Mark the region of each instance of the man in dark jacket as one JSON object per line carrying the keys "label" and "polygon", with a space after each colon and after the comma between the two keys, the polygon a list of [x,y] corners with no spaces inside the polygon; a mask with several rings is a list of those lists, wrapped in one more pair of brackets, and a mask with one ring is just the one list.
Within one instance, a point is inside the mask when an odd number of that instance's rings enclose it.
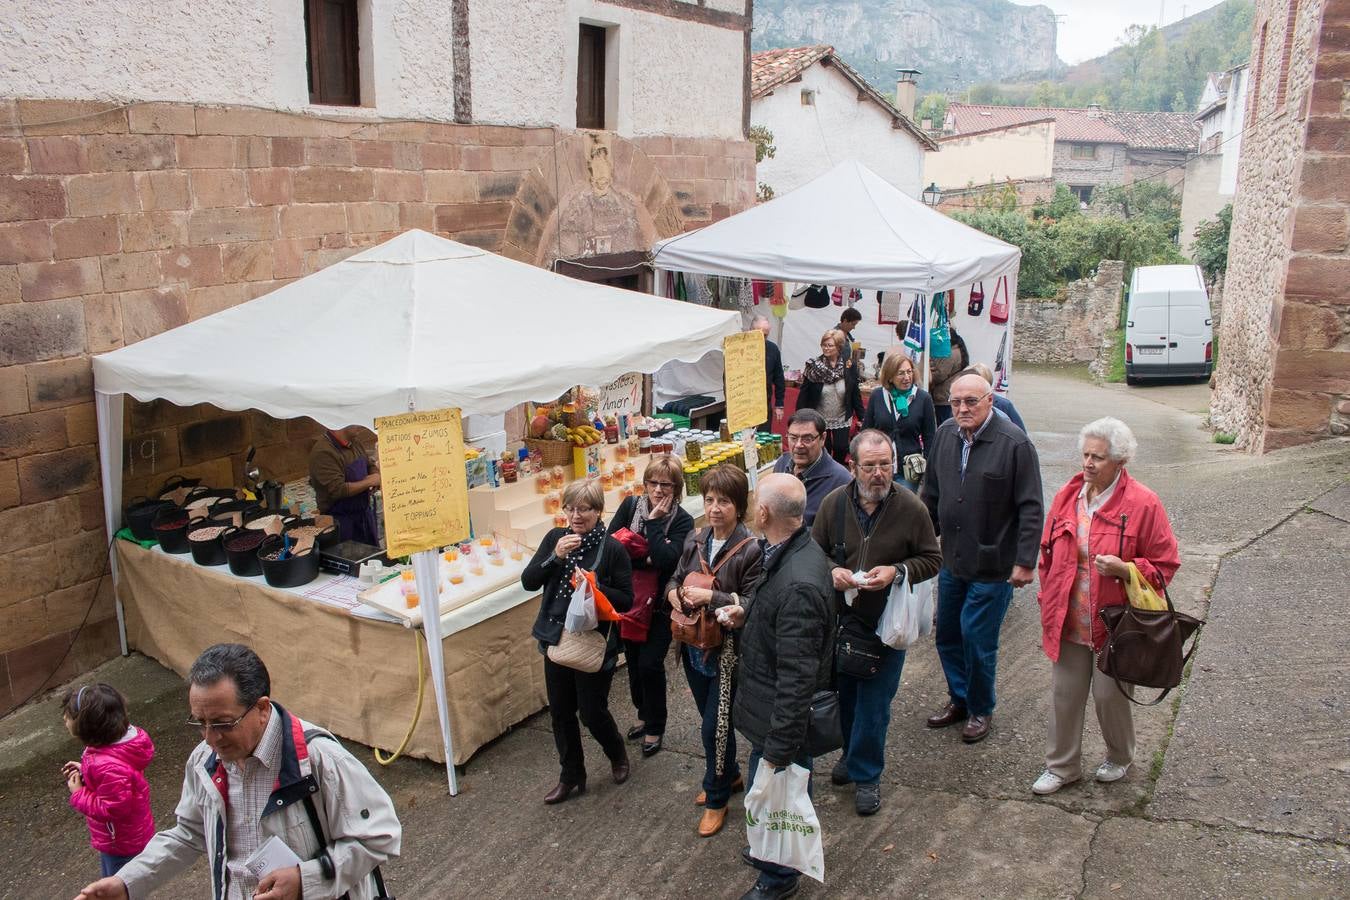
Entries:
{"label": "man in dark jacket", "polygon": [[807,528],[812,527],[819,504],[829,492],[850,482],[852,478],[848,470],[825,451],[826,421],[815,409],[799,409],[789,418],[785,442],[788,452],[779,457],[774,466],[774,472],[791,474],[800,479],[805,488],[806,496],[804,523]]}
{"label": "man in dark jacket", "polygon": [[994,413],[991,386],[974,372],[960,375],[951,386],[952,419],[939,425],[921,494],[942,541],[943,565],[939,580],[936,644],[951,698],[943,709],[926,720],[929,727],[937,728],[964,722],[962,740],[972,744],[987,737],[995,704],[995,673],[1000,629],[1014,589],[1032,582],[1044,516],[1038,457],[1029,437],[1005,417]]}
{"label": "man in dark jacket", "polygon": [[766,384],[768,397],[769,415],[765,422],[760,425],[757,430],[765,432],[771,431],[774,424],[781,422],[784,416],[786,393],[786,383],[779,346],[769,339],[771,325],[768,319],[762,316],[755,318],[752,327],[762,332],[765,337]]}
{"label": "man in dark jacket", "polygon": [[[765,537],[764,578],[749,607],[725,607],[723,613],[731,627],[744,626],[740,641],[737,690],[733,718],[737,729],[751,741],[750,770],[753,778],[760,759],[777,769],[796,763],[810,770],[812,763],[804,748],[813,693],[831,685],[830,663],[834,633],[833,588],[830,580],[828,559],[802,524],[807,494],[801,482],[786,474],[770,474],[760,481],[756,494],[755,525]],[[752,860],[761,876],[741,900],[770,900],[789,896],[796,891],[800,872],[767,861]]]}
{"label": "man in dark jacket", "polygon": [[[898,490],[893,478],[893,447],[886,433],[870,428],[854,437],[850,450],[855,481],[830,493],[823,501],[812,530],[813,538],[830,557],[841,638],[860,651],[856,657],[835,655],[845,753],[834,768],[830,779],[837,785],[856,783],[855,808],[859,815],[872,815],[880,809],[880,782],[892,702],[898,690],[906,653],[883,644],[876,632],[894,581],[906,578],[911,586],[937,576],[942,559],[929,517],[919,498],[909,490]],[[865,661],[871,674],[859,670],[857,664]],[[855,572],[865,573],[865,578],[855,581]]]}

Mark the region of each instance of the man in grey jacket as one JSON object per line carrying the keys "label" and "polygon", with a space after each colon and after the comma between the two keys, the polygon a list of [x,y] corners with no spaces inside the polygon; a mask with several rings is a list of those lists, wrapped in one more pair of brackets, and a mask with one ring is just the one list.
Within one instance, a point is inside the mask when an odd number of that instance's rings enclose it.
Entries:
{"label": "man in grey jacket", "polygon": [[[204,739],[189,756],[174,828],[157,833],[143,851],[113,876],[91,883],[76,900],[142,899],[205,856],[209,864],[213,900],[290,900],[346,896],[352,900],[374,898],[372,872],[382,863],[399,854],[402,830],[389,797],[363,766],[330,735],[299,719],[270,699],[270,676],[254,651],[240,644],[218,644],[203,651],[189,672],[189,726],[200,731]],[[255,875],[246,861],[273,836],[279,839],[301,862]]]}
{"label": "man in grey jacket", "polygon": [[1044,514],[1038,457],[1029,437],[1004,416],[994,414],[991,385],[974,371],[963,373],[952,383],[950,396],[953,418],[939,426],[921,493],[942,543],[943,567],[939,575],[936,644],[951,698],[944,708],[926,720],[929,727],[938,728],[965,722],[961,739],[972,744],[988,736],[995,704],[995,674],[1000,629],[1015,587],[1030,584],[1037,558]]}

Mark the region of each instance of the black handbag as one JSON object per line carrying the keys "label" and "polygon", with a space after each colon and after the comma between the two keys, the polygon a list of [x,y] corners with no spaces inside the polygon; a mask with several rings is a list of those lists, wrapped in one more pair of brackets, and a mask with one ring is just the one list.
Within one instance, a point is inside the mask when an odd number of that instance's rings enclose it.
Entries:
{"label": "black handbag", "polygon": [[838,692],[829,689],[817,691],[813,696],[810,709],[807,732],[804,743],[804,750],[811,758],[825,755],[843,747],[843,741]]}
{"label": "black handbag", "polygon": [[[835,665],[838,672],[857,679],[867,680],[876,676],[879,672],[887,649],[873,628],[868,627],[858,616],[845,614],[840,619],[836,635],[835,650]],[[831,554],[835,565],[846,568],[847,553],[844,539],[848,498],[844,496],[839,498],[836,508],[836,540],[831,549]]]}

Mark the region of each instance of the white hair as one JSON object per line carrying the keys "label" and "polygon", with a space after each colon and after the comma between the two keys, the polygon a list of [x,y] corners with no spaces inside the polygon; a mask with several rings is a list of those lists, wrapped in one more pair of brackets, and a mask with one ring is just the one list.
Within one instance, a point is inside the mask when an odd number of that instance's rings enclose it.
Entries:
{"label": "white hair", "polygon": [[1133,459],[1137,450],[1137,441],[1129,427],[1121,421],[1112,417],[1103,417],[1087,424],[1080,431],[1078,445],[1080,452],[1088,438],[1102,439],[1107,444],[1109,458],[1120,463],[1127,463]]}

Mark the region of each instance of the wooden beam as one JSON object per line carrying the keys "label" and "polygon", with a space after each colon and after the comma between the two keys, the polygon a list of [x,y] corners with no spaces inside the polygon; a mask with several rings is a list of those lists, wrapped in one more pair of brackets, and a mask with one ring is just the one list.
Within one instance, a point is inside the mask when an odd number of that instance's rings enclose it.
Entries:
{"label": "wooden beam", "polygon": [[740,31],[749,31],[751,27],[751,16],[725,12],[678,0],[597,0],[602,3],[687,21]]}

